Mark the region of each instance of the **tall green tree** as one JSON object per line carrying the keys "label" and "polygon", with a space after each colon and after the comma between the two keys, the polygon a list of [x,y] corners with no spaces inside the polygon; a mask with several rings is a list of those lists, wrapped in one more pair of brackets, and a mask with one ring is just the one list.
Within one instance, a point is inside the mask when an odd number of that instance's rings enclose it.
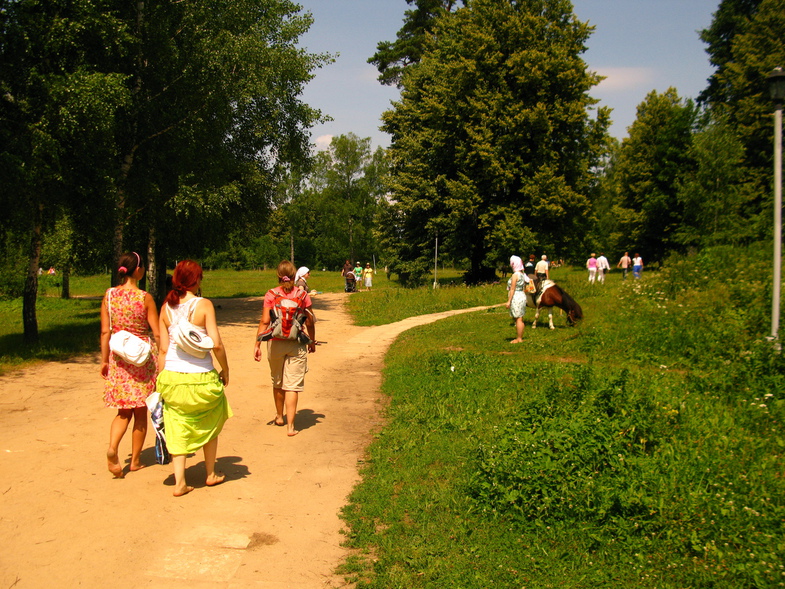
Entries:
{"label": "tall green tree", "polygon": [[[242,223],[253,223],[269,206],[274,191],[287,169],[306,160],[310,150],[308,130],[322,116],[300,100],[301,89],[311,79],[313,70],[329,61],[329,56],[310,54],[296,45],[313,20],[290,0],[220,0],[212,2],[144,3],[127,4],[126,18],[135,24],[135,46],[126,63],[133,102],[120,122],[118,179],[115,200],[117,215],[114,245],[115,256],[123,249],[124,227],[138,225],[154,236],[177,236],[177,247],[168,247],[169,253],[198,253],[199,246],[195,236],[230,234]],[[168,248],[162,247],[162,262]]]}
{"label": "tall green tree", "polygon": [[431,34],[437,18],[451,11],[463,2],[456,0],[406,0],[407,4],[416,6],[413,10],[406,10],[402,28],[398,31],[396,40],[392,42],[388,41],[378,42],[377,52],[367,61],[376,66],[380,73],[379,80],[382,84],[400,86],[402,73],[407,66],[420,61],[428,35]]}
{"label": "tall green tree", "polygon": [[380,148],[372,151],[370,138],[360,138],[351,132],[332,138],[329,148],[316,154],[310,170],[294,190],[289,184],[288,197],[282,208],[283,216],[278,218],[287,224],[274,230],[281,244],[288,230],[293,236],[298,260],[310,265],[339,268],[345,259],[369,261],[380,253],[374,231],[374,223],[384,191],[387,169],[384,149]]}
{"label": "tall green tree", "polygon": [[104,170],[113,159],[110,138],[116,111],[128,104],[122,72],[101,71],[96,64],[110,62],[122,53],[122,45],[127,38],[124,24],[108,8],[108,2],[69,1],[1,0],[0,5],[0,148],[3,215],[25,235],[27,264],[23,293],[23,323],[25,340],[30,343],[38,341],[36,309],[38,272],[44,231],[55,224],[59,211],[72,206],[76,217],[96,203],[93,192],[83,190],[84,182],[101,174],[94,171],[93,164]]}
{"label": "tall green tree", "polygon": [[717,10],[713,15],[712,25],[700,32],[700,39],[707,44],[706,51],[709,55],[711,64],[716,67],[716,72],[710,76],[708,86],[699,96],[699,101],[713,104],[729,102],[728,89],[722,80],[727,65],[733,61],[732,47],[735,37],[742,32],[756,11],[762,0],[721,0]]}
{"label": "tall green tree", "polygon": [[629,129],[629,136],[623,140],[614,169],[618,203],[614,211],[619,221],[619,227],[626,240],[626,249],[638,251],[647,261],[662,260],[667,252],[680,246],[674,238],[682,222],[684,205],[678,196],[680,178],[683,174],[695,169],[696,164],[691,149],[698,111],[692,101],[681,99],[673,87],[662,93],[651,91],[637,109],[637,117]]}
{"label": "tall green tree", "polygon": [[[308,128],[322,116],[300,100],[301,91],[314,69],[330,61],[329,55],[313,55],[298,46],[299,38],[311,24],[313,18],[290,0],[235,0],[163,2],[104,0],[0,0],[0,159],[7,216],[17,218],[29,226],[29,261],[24,296],[25,337],[36,340],[35,299],[38,262],[44,228],[55,225],[56,211],[65,210],[75,225],[75,235],[95,235],[95,226],[110,228],[101,241],[113,243],[113,254],[148,243],[150,271],[164,266],[167,254],[198,254],[203,248],[225,238],[234,227],[255,222],[268,209],[272,193],[288,167],[308,159],[309,150]],[[160,271],[150,290],[164,280]]]}
{"label": "tall green tree", "polygon": [[683,172],[677,186],[677,196],[682,214],[674,238],[682,248],[715,246],[724,244],[739,245],[752,240],[755,235],[755,227],[751,220],[750,203],[754,196],[744,181],[744,149],[734,130],[724,119],[706,116],[701,123],[701,127],[693,136],[688,156],[694,161],[694,166]]}
{"label": "tall green tree", "polygon": [[[588,91],[601,80],[580,59],[592,28],[576,19],[568,0],[472,0],[463,8],[439,17],[419,63],[404,69],[401,100],[383,115],[384,129],[391,134],[391,208],[385,211],[385,245],[391,252],[390,268],[407,280],[423,275],[433,258],[435,238],[457,258],[465,259],[469,267],[467,281],[489,280],[503,257],[540,247],[551,253],[575,250],[584,235],[594,181],[590,171],[597,163],[605,145],[608,111],[602,108],[591,114],[594,101]],[[503,242],[510,251],[499,251],[498,244]]]}
{"label": "tall green tree", "polygon": [[594,193],[592,202],[593,222],[593,229],[589,235],[586,245],[588,250],[605,252],[610,258],[624,251],[628,247],[627,240],[620,227],[618,193],[618,184],[616,174],[616,169],[622,142],[609,136],[608,152],[595,170],[597,178],[597,188]]}
{"label": "tall green tree", "polygon": [[749,223],[757,229],[757,237],[761,238],[770,234],[772,201],[771,172],[773,165],[773,106],[769,97],[767,75],[774,67],[785,65],[785,0],[726,1],[721,4],[709,31],[722,28],[727,19],[732,34],[710,36],[704,32],[703,40],[709,42],[709,52],[713,62],[717,67],[703,96],[710,107],[729,124],[740,141],[744,151],[741,168],[743,189],[751,198],[747,206]]}

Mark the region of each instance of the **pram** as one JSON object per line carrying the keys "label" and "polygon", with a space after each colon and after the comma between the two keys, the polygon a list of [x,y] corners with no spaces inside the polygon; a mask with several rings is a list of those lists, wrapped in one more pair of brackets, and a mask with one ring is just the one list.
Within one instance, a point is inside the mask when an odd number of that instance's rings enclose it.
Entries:
{"label": "pram", "polygon": [[356,286],[356,275],[352,272],[347,272],[345,275],[345,292],[349,293],[357,291]]}

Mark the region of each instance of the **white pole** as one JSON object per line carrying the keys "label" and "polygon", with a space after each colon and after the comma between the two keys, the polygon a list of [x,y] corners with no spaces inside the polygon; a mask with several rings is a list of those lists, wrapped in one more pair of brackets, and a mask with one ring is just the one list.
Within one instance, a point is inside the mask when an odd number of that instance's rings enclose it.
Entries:
{"label": "white pole", "polygon": [[778,104],[775,113],[775,134],[774,157],[774,269],[771,337],[774,341],[778,338],[780,306],[781,276],[782,215],[782,105]]}
{"label": "white pole", "polygon": [[434,278],[433,289],[438,288],[437,274],[438,268],[438,235],[435,240],[435,259],[434,274]]}

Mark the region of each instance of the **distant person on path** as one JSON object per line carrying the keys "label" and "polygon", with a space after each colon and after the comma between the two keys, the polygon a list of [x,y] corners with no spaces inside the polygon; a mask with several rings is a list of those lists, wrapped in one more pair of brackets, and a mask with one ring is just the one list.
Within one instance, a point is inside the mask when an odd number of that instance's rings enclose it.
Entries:
{"label": "distant person on path", "polygon": [[605,276],[610,269],[609,263],[603,252],[599,252],[601,253],[597,259],[597,268],[598,278],[599,282],[604,284],[605,280]]}
{"label": "distant person on path", "polygon": [[118,447],[133,417],[132,444],[130,472],[143,468],[140,460],[148,425],[146,398],[156,390],[156,358],[153,352],[143,366],[135,366],[110,351],[109,342],[112,332],[126,330],[150,342],[148,332],[152,331],[156,345],[160,345],[158,313],[152,296],[139,288],[138,283],[146,273],[139,254],[131,252],[122,254],[119,260],[118,275],[122,284],[106,291],[101,307],[101,360],[100,373],[105,380],[104,395],[105,406],[117,409],[117,414],[111,423],[109,446],[107,451],[108,469],[117,479],[125,476],[119,458]]}
{"label": "distant person on path", "polygon": [[627,274],[632,265],[632,261],[627,252],[625,251],[623,256],[620,259],[617,265],[617,268],[621,268],[622,272],[623,280],[626,280]]}
{"label": "distant person on path", "polygon": [[592,253],[586,263],[586,267],[589,273],[588,278],[589,283],[594,284],[596,279],[597,269],[598,265],[597,260],[594,253]]}
{"label": "distant person on path", "polygon": [[530,280],[534,279],[536,275],[535,270],[536,263],[536,259],[534,254],[530,254],[528,260],[524,266],[524,272]]}
{"label": "distant person on path", "polygon": [[349,273],[352,272],[352,265],[348,259],[345,262],[341,271],[341,276],[344,277]]}
{"label": "distant person on path", "polygon": [[509,342],[513,344],[521,343],[524,330],[524,322],[523,318],[526,310],[526,299],[525,286],[530,280],[523,272],[524,267],[521,258],[514,254],[510,259],[510,266],[513,273],[507,284],[508,292],[508,299],[505,305],[509,310],[511,317],[515,318],[516,332],[517,337]]}
{"label": "distant person on path", "polygon": [[[225,349],[218,330],[214,306],[210,300],[197,296],[203,278],[202,267],[192,260],[183,260],[176,266],[172,279],[172,289],[166,296],[160,317],[161,345],[159,364],[163,369],[158,376],[157,389],[163,400],[164,424],[167,448],[172,456],[175,484],[173,494],[176,498],[190,492],[195,488],[187,485],[185,474],[187,454],[203,449],[206,474],[205,484],[209,487],[223,483],[225,475],[215,470],[219,434],[232,412],[225,394],[225,388],[229,382],[229,368]],[[175,341],[175,330],[181,321],[190,321],[201,337],[209,336],[215,346],[202,357],[182,349]],[[221,367],[220,373],[214,368],[213,354]]]}
{"label": "distant person on path", "polygon": [[374,273],[370,263],[367,263],[365,269],[363,269],[362,273],[364,284],[366,291],[370,291],[372,287],[373,273]]}
{"label": "distant person on path", "polygon": [[633,258],[632,262],[633,264],[633,274],[636,279],[641,278],[643,267],[643,260],[637,252]]}
{"label": "distant person on path", "polygon": [[277,272],[279,285],[267,292],[264,298],[263,310],[257,333],[254,349],[254,360],[260,362],[262,357],[260,335],[267,331],[273,319],[271,312],[275,309],[277,297],[296,302],[306,311],[305,329],[311,341],[306,345],[295,339],[283,339],[273,338],[267,341],[267,354],[270,368],[276,414],[269,423],[281,426],[287,425],[287,433],[291,438],[300,432],[294,428],[299,394],[304,390],[304,380],[307,369],[307,354],[315,352],[316,336],[310,297],[294,284],[295,272],[294,266],[287,259],[279,264]]}
{"label": "distant person on path", "polygon": [[310,272],[309,268],[303,266],[298,269],[295,278],[295,285],[301,288],[307,293],[311,294],[311,289],[307,286],[307,281],[310,276]]}
{"label": "distant person on path", "polygon": [[353,271],[355,275],[355,281],[359,284],[361,280],[362,276],[362,272],[363,270],[361,265],[359,261],[356,262],[356,263]]}

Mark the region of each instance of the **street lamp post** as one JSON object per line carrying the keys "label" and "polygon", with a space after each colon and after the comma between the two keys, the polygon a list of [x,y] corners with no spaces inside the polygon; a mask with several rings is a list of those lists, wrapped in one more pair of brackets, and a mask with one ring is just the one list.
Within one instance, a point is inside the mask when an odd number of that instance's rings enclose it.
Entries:
{"label": "street lamp post", "polygon": [[775,105],[774,134],[774,265],[771,340],[778,340],[780,305],[781,277],[782,214],[782,106],[785,99],[785,72],[781,67],[777,67],[768,74],[770,94]]}

